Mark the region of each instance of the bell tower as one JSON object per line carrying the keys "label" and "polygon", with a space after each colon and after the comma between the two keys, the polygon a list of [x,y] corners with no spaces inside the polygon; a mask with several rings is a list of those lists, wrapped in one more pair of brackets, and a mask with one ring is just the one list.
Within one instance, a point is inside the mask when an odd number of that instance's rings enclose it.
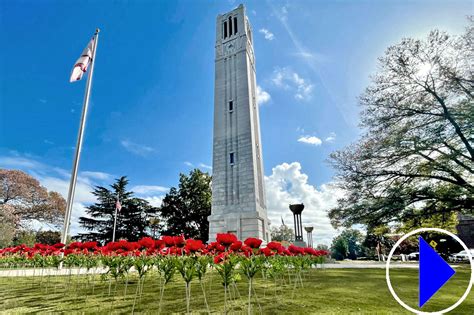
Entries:
{"label": "bell tower", "polygon": [[208,218],[210,223],[210,240],[215,240],[216,234],[231,232],[237,235],[241,240],[250,237],[256,237],[266,241],[270,240],[269,223],[266,208],[263,168],[256,81],[255,57],[253,47],[252,28],[246,15],[244,5],[239,7],[225,14],[218,15],[216,24],[214,120],[213,149],[212,202],[211,214]]}

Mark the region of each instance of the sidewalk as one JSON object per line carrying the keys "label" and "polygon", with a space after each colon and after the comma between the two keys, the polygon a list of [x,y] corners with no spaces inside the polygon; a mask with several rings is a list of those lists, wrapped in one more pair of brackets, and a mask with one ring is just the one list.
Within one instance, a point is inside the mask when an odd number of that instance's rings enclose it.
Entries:
{"label": "sidewalk", "polygon": [[[16,269],[0,270],[0,277],[37,276],[64,276],[71,275],[97,274],[106,273],[107,268],[95,268],[88,271],[84,268],[71,268],[73,269],[64,268],[59,270],[54,268],[41,269]],[[385,262],[360,262],[354,261],[356,262],[327,263],[322,266],[318,265],[316,269],[385,269]],[[390,266],[391,268],[395,268],[418,269],[418,263],[406,263],[392,262]]]}

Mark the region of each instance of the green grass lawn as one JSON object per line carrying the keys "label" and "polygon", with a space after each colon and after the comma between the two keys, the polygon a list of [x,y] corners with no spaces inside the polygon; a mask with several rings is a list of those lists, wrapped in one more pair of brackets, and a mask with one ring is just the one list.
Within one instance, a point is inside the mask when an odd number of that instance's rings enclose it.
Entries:
{"label": "green grass lawn", "polygon": [[[288,278],[276,282],[258,277],[255,282],[258,301],[252,300],[253,313],[276,314],[408,314],[391,296],[386,286],[384,269],[330,269],[326,270],[310,270],[303,275],[303,288],[299,287],[293,292],[294,285],[287,282]],[[138,281],[135,276],[130,276],[125,296],[125,282],[111,282],[111,294],[109,295],[109,282],[98,277],[76,276],[66,277],[20,277],[0,278],[0,312],[5,313],[34,313],[38,312],[51,313],[63,312],[72,313],[106,313],[127,314],[131,313]],[[423,311],[435,311],[450,306],[463,294],[469,280],[470,268],[458,268],[455,277],[423,307]],[[418,270],[392,270],[392,283],[399,296],[410,305],[416,307],[418,290]],[[166,287],[160,314],[181,313],[186,312],[184,283],[178,274]],[[135,313],[157,314],[159,309],[159,282],[156,274],[150,274],[145,281],[143,294],[135,309]],[[204,285],[211,313],[224,313],[224,289],[216,272],[207,275]],[[237,286],[232,288],[229,305],[230,313],[247,313],[247,280],[243,278],[237,282]],[[198,281],[194,279],[191,290],[191,309],[193,313],[207,313],[201,288]],[[450,314],[474,314],[474,293],[472,291],[463,304]]]}

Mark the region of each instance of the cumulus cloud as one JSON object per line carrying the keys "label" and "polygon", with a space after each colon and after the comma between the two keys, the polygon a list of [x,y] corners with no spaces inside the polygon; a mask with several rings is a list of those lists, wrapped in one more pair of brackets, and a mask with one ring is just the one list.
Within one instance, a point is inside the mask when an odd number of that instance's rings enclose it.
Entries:
{"label": "cumulus cloud", "polygon": [[259,105],[263,105],[265,103],[269,102],[271,98],[271,95],[260,87],[261,86],[257,86],[257,100]]}
{"label": "cumulus cloud", "polygon": [[[55,191],[61,194],[64,199],[67,199],[70,177],[70,171],[69,171],[40,162],[33,158],[16,154],[13,156],[0,156],[0,163],[1,167],[19,169],[28,173],[37,179],[41,185],[51,191]],[[78,222],[78,218],[85,215],[85,205],[95,202],[96,198],[91,192],[96,185],[101,183],[94,181],[99,177],[109,176],[108,174],[100,172],[86,172],[80,173],[77,179],[71,221],[70,232],[73,236],[78,233],[80,229]],[[33,223],[33,228],[50,228],[49,226],[45,226],[41,223]]]}
{"label": "cumulus cloud", "polygon": [[154,149],[148,146],[132,142],[133,141],[127,140],[121,140],[120,143],[128,152],[141,156],[146,156],[155,151]]}
{"label": "cumulus cloud", "polygon": [[[0,167],[19,169],[28,173],[39,180],[40,184],[45,187],[50,191],[55,191],[61,194],[65,200],[67,199],[70,177],[70,171],[40,162],[35,158],[28,156],[14,153],[4,156],[0,156]],[[96,185],[108,186],[113,175],[104,172],[94,171],[84,171],[79,173],[77,180],[73,205],[70,229],[70,235],[76,235],[79,233],[84,232],[79,224],[79,217],[86,216],[86,207],[91,204],[97,201],[96,197],[91,193]],[[156,186],[138,185],[133,188],[140,196],[154,206],[160,206],[163,196],[169,189],[162,186]],[[32,222],[34,228],[51,228],[48,226],[43,226],[39,223]]]}
{"label": "cumulus cloud", "polygon": [[303,143],[312,145],[316,146],[320,146],[322,144],[322,140],[319,138],[315,136],[302,136],[296,141]]}
{"label": "cumulus cloud", "polygon": [[342,191],[334,187],[330,183],[322,185],[318,188],[308,183],[308,176],[302,172],[300,162],[294,162],[289,164],[285,163],[278,165],[272,169],[272,174],[265,178],[267,201],[267,208],[268,214],[273,226],[280,226],[282,217],[287,225],[293,226],[293,216],[289,209],[289,204],[302,203],[306,206],[302,214],[303,226],[314,226],[313,236],[314,244],[325,244],[330,245],[332,238],[337,234],[335,229],[331,225],[326,212],[337,204],[337,199],[342,197]]}
{"label": "cumulus cloud", "polygon": [[150,194],[167,192],[169,189],[169,188],[161,186],[147,185],[138,185],[131,188],[132,191],[138,194]]}
{"label": "cumulus cloud", "polygon": [[265,38],[265,39],[270,40],[270,41],[274,39],[274,37],[275,37],[273,33],[268,30],[268,29],[263,28],[258,31],[263,34]]}
{"label": "cumulus cloud", "polygon": [[309,100],[312,96],[314,85],[308,80],[303,78],[297,73],[289,68],[276,68],[273,73],[272,79],[271,80],[275,86],[288,90],[292,91],[294,93],[294,97],[298,100]]}

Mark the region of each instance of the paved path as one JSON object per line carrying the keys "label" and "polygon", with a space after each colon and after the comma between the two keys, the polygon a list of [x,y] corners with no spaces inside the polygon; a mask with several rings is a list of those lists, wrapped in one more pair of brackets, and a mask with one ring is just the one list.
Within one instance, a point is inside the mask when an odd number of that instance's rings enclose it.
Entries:
{"label": "paved path", "polygon": [[29,276],[50,276],[67,275],[72,274],[70,275],[89,274],[99,274],[107,272],[107,268],[103,268],[91,269],[88,273],[86,268],[74,268],[70,269],[68,268],[64,268],[59,270],[54,268],[47,268],[45,269],[18,269],[0,270],[0,277],[6,277]]}
{"label": "paved path", "polygon": [[[46,269],[18,269],[0,270],[0,277],[34,276],[51,276],[64,275],[95,274],[99,274],[104,273],[108,270],[105,268],[95,268],[88,271],[84,268],[74,268],[70,269],[66,268],[60,269],[48,268]],[[385,262],[342,262],[340,263],[328,263],[323,265],[322,269],[385,269]],[[395,268],[418,269],[418,263],[403,263],[391,262],[391,268]],[[318,264],[318,269],[321,268]]]}
{"label": "paved path", "polygon": [[[363,263],[341,262],[343,263],[332,263],[324,264],[323,267],[325,269],[385,269],[386,267],[385,262],[381,263],[377,262]],[[390,268],[414,269],[418,269],[418,263],[396,263],[392,262],[390,265]]]}

